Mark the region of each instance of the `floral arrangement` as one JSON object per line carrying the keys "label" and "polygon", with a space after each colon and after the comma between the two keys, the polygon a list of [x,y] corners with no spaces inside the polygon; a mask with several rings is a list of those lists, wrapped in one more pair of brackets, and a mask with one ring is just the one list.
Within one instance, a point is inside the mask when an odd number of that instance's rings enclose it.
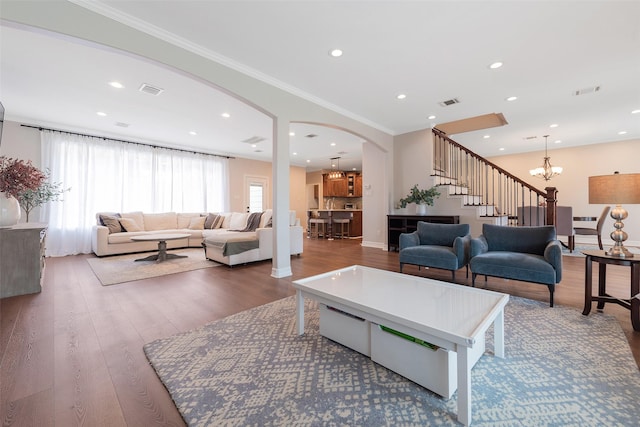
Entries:
{"label": "floral arrangement", "polygon": [[423,204],[430,206],[433,206],[434,202],[434,198],[440,197],[440,194],[435,187],[425,190],[420,190],[417,184],[411,188],[410,193],[406,197],[399,200],[400,207],[405,208],[408,203]]}
{"label": "floral arrangement", "polygon": [[5,197],[14,196],[17,200],[21,194],[29,190],[36,190],[43,183],[46,178],[45,174],[36,167],[32,165],[31,161],[26,161],[5,157],[7,156],[0,156],[0,192],[5,193]]}
{"label": "floral arrangement", "polygon": [[44,172],[32,165],[31,161],[26,161],[0,156],[0,192],[4,192],[6,197],[12,196],[16,198],[20,206],[26,212],[26,220],[28,223],[30,212],[35,208],[43,204],[48,202],[61,200],[61,195],[65,192],[70,190],[70,188],[62,189],[62,183],[49,182],[49,170]]}

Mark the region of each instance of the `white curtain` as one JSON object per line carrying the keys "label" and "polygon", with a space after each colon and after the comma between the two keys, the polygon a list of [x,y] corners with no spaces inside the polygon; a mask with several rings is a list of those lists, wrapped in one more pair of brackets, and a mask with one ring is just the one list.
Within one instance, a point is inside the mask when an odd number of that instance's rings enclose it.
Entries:
{"label": "white curtain", "polygon": [[48,223],[46,256],[61,256],[92,252],[91,243],[91,231],[96,222],[96,212],[119,212],[142,211],[147,213],[158,212],[220,212],[229,210],[228,179],[228,159],[209,155],[192,153],[51,131],[41,131],[42,162],[43,168],[49,169],[52,182],[61,182],[64,187],[72,190],[63,194],[63,201],[44,204],[40,220]]}

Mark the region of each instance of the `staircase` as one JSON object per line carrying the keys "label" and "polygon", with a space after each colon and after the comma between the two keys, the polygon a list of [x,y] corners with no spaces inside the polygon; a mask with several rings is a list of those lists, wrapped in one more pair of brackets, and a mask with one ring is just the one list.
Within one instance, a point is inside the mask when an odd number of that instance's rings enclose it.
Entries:
{"label": "staircase", "polygon": [[460,222],[470,224],[472,236],[482,235],[482,223],[518,226],[517,207],[545,205],[545,223],[549,225],[555,224],[557,199],[557,191],[555,187],[547,187],[543,190],[538,189],[452,140],[441,131],[433,128],[433,157],[434,161],[432,177],[433,185],[438,186],[441,195],[429,212],[434,215],[455,213],[460,215]]}

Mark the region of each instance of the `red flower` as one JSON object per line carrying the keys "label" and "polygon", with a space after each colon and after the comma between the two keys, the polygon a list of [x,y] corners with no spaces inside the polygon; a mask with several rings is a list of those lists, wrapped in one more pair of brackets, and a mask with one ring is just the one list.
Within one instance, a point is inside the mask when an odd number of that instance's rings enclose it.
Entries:
{"label": "red flower", "polygon": [[4,156],[0,156],[0,191],[8,195],[18,198],[20,194],[28,190],[36,190],[46,178],[43,172],[33,166],[30,160],[26,162],[22,160],[15,159]]}

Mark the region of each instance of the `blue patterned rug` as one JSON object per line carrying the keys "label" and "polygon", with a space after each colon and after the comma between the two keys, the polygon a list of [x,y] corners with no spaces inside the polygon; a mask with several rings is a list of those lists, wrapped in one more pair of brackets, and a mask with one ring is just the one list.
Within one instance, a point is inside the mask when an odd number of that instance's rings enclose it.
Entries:
{"label": "blue patterned rug", "polygon": [[[318,306],[307,300],[305,336],[295,335],[295,299],[290,297],[211,323],[197,329],[144,345],[145,353],[168,390],[187,424],[191,426],[264,426],[268,425],[331,426],[443,426],[456,425],[457,395],[446,400],[378,365],[368,358],[318,335]],[[612,316],[599,313],[583,316],[578,310],[560,306],[550,308],[547,303],[512,297],[505,309],[505,359],[492,357],[492,330],[487,335],[487,352],[472,370],[472,400],[473,426],[637,426],[640,419],[640,374],[620,326]]]}

